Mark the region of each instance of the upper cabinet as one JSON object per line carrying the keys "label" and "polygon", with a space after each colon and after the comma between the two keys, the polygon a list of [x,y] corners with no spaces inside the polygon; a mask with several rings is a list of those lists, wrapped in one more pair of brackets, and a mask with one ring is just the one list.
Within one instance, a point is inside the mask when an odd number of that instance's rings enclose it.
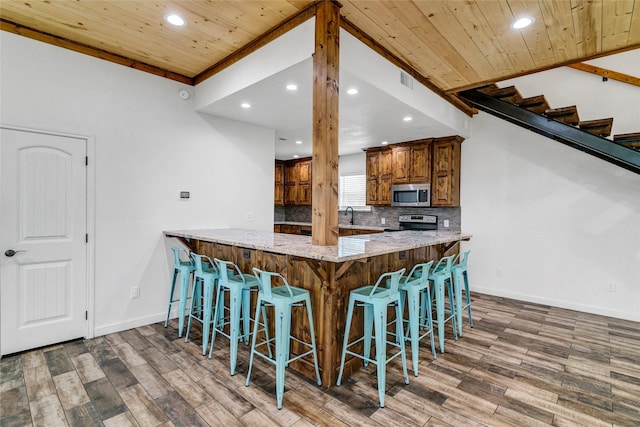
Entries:
{"label": "upper cabinet", "polygon": [[378,147],[366,150],[367,205],[391,206],[391,188],[392,184],[415,183],[431,183],[431,205],[438,207],[458,206],[460,190],[460,145],[464,138],[457,136],[439,138],[431,138],[395,144],[385,147]]}
{"label": "upper cabinet", "polygon": [[[304,159],[285,161],[276,161],[275,166],[275,174],[276,180],[275,184],[274,205],[311,205],[311,158]],[[282,189],[282,202],[279,204],[279,184]],[[278,177],[280,173],[283,178],[282,183],[278,183]],[[281,171],[277,170],[281,167]]]}
{"label": "upper cabinet", "polygon": [[432,206],[440,207],[459,206],[460,200],[460,176],[461,154],[461,144],[464,139],[456,135],[455,137],[437,138],[433,140],[433,173],[431,193],[432,202]]}
{"label": "upper cabinet", "polygon": [[274,205],[280,206],[284,206],[284,199],[285,177],[285,167],[283,161],[276,160],[275,163],[274,193]]}
{"label": "upper cabinet", "polygon": [[390,205],[391,201],[392,165],[392,152],[387,149],[369,149],[366,154],[366,205]]}

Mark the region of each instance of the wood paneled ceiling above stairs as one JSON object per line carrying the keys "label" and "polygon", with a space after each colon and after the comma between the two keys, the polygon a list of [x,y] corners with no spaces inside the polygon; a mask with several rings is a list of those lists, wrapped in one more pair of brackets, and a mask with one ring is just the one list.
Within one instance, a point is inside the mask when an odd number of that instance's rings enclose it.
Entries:
{"label": "wood paneled ceiling above stairs", "polygon": [[[418,0],[388,1],[341,0],[343,22],[346,27],[355,28],[415,70],[417,76],[429,81],[443,93],[453,93],[483,84],[640,47],[640,0],[494,0],[462,1]],[[51,1],[1,0],[0,11],[2,29],[79,51],[191,84],[216,71],[216,65],[229,60],[241,49],[252,46],[262,37],[286,22],[285,29],[312,16],[314,2],[306,0],[208,0],[171,1],[159,0],[59,0]],[[535,19],[534,25],[522,30],[514,30],[509,27],[515,18],[527,14]],[[188,24],[183,27],[173,27],[163,19],[171,11],[184,15]]]}

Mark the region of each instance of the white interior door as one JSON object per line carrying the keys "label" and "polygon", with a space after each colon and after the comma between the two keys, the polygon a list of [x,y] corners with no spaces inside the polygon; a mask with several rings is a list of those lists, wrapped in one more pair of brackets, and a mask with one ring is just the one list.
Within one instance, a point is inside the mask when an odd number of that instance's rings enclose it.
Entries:
{"label": "white interior door", "polygon": [[87,185],[85,161],[88,140],[36,132],[2,128],[0,137],[0,194],[1,198],[0,221],[0,354],[4,355],[80,337],[87,336],[87,247],[85,238],[87,230]]}

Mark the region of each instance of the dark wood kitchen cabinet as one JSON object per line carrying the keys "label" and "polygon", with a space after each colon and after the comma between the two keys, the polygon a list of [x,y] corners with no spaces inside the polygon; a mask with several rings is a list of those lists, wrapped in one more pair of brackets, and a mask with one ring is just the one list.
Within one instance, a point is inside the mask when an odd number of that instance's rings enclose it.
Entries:
{"label": "dark wood kitchen cabinet", "polygon": [[276,160],[275,163],[274,186],[274,205],[283,206],[285,200],[284,196],[285,190],[285,166],[283,161]]}
{"label": "dark wood kitchen cabinet", "polygon": [[409,183],[410,179],[411,150],[410,146],[403,145],[401,146],[396,146],[392,147],[392,157],[393,183]]}
{"label": "dark wood kitchen cabinet", "polygon": [[366,205],[391,205],[392,161],[392,151],[386,148],[381,149],[368,149],[366,155]]}
{"label": "dark wood kitchen cabinet", "polygon": [[464,139],[458,136],[433,139],[433,162],[431,196],[432,200],[431,205],[435,207],[442,207],[459,206],[460,202],[460,177],[461,155],[461,144]]}
{"label": "dark wood kitchen cabinet", "polygon": [[311,157],[305,159],[285,161],[283,174],[285,178],[284,187],[284,205],[311,205]]}
{"label": "dark wood kitchen cabinet", "polygon": [[382,206],[390,206],[392,197],[391,190],[393,184],[424,183],[431,183],[431,202],[432,206],[444,207],[459,206],[460,188],[460,145],[464,138],[457,136],[451,136],[440,138],[430,138],[393,144],[389,146],[366,149],[366,170],[367,186],[366,201],[367,205]]}
{"label": "dark wood kitchen cabinet", "polygon": [[431,182],[431,141],[427,142],[417,143],[411,146],[410,163],[410,174],[409,178],[411,183],[427,183]]}

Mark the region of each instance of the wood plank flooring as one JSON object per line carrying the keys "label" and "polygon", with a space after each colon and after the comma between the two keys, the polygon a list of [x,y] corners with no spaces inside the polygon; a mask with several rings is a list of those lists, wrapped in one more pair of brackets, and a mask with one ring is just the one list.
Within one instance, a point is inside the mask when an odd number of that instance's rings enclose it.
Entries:
{"label": "wood plank flooring", "polygon": [[410,384],[405,386],[398,358],[387,367],[387,391],[384,408],[379,409],[374,366],[365,367],[340,386],[325,390],[293,372],[286,372],[284,409],[276,410],[274,366],[256,359],[250,387],[244,386],[248,363],[248,348],[240,346],[237,375],[229,376],[228,341],[219,339],[212,360],[201,355],[200,330],[193,330],[190,343],[178,338],[175,319],[166,329],[159,323],[88,340],[77,340],[0,359],[0,426],[255,426],[525,426],[640,426],[640,323],[621,320],[474,293],[474,329],[465,323],[463,337],[454,342],[449,329],[444,352],[434,362],[425,342],[422,346],[419,377],[410,376]]}

